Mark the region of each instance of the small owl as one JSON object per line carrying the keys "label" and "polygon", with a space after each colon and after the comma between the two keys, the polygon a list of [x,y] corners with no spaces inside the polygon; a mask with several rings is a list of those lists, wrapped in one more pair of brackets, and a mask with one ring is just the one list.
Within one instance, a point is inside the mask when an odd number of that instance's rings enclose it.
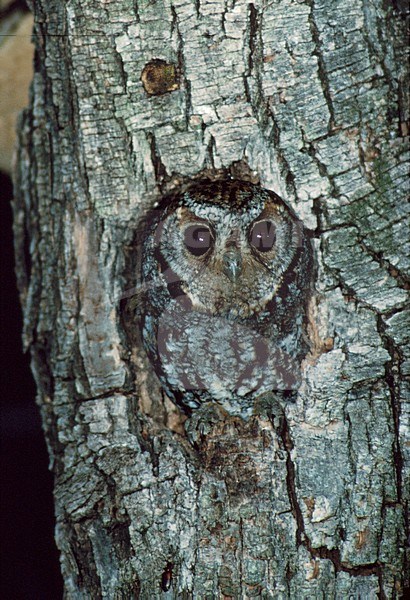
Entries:
{"label": "small owl", "polygon": [[164,198],[148,220],[142,247],[142,299],[139,318],[143,345],[167,395],[187,413],[207,402],[217,402],[230,414],[248,418],[258,397],[270,391],[288,398],[297,389],[300,379],[300,364],[307,351],[305,328],[306,307],[312,280],[312,246],[308,233],[294,213],[276,194],[247,182],[230,180],[198,183],[179,195]]}

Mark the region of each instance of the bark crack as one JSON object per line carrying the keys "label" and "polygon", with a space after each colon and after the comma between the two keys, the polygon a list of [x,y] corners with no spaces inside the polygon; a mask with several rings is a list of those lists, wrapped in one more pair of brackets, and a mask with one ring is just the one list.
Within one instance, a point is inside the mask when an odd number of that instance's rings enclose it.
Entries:
{"label": "bark crack", "polygon": [[[377,252],[372,249],[369,244],[364,241],[367,238],[358,236],[358,241],[364,251],[368,253],[372,258],[379,266],[387,271],[391,277],[395,279],[397,283],[397,286],[403,289],[408,290],[410,289],[410,277],[399,268],[391,263],[390,261],[383,256],[383,252]],[[391,222],[389,225],[391,226]]]}
{"label": "bark crack", "polygon": [[132,0],[132,5],[134,14],[136,18],[136,22],[139,23],[141,22],[139,11],[139,5],[138,0]]}
{"label": "bark crack", "polygon": [[276,152],[278,163],[280,167],[281,173],[285,180],[287,190],[294,198],[297,203],[298,195],[295,177],[282,149],[281,150],[280,139],[281,131],[272,111],[269,112],[271,118],[272,128],[271,134],[269,137],[268,141],[273,143]]}
{"label": "bark crack", "polygon": [[183,80],[184,84],[185,108],[185,114],[186,128],[189,129],[189,119],[193,113],[193,109],[191,89],[191,84],[186,75],[187,70],[184,53],[184,40],[179,27],[178,16],[174,6],[171,5],[172,22],[171,25],[171,33],[175,30],[178,42],[177,54],[178,64],[178,78]]}
{"label": "bark crack", "polygon": [[[336,573],[343,571],[354,577],[376,575],[381,578],[381,567],[380,562],[352,567],[342,562],[339,549],[330,549],[324,546],[318,547],[313,547],[311,542],[305,531],[303,516],[297,496],[296,473],[295,466],[291,457],[291,453],[293,445],[287,421],[284,418],[284,426],[281,435],[283,445],[287,455],[286,465],[287,469],[287,486],[289,498],[292,510],[297,526],[296,537],[296,542],[297,546],[303,545],[308,551],[314,559],[321,559],[330,560],[334,567]],[[385,600],[383,589],[380,585],[380,598]]]}
{"label": "bark crack", "polygon": [[393,339],[388,335],[386,326],[380,313],[377,317],[378,332],[385,348],[392,359],[385,364],[385,380],[389,389],[391,407],[393,415],[394,433],[395,442],[393,450],[396,474],[397,496],[400,503],[402,500],[402,485],[403,457],[401,452],[399,431],[400,425],[401,407],[400,403],[401,391],[400,381],[402,376],[401,371],[401,364],[403,359],[401,349],[394,344]]}
{"label": "bark crack", "polygon": [[[391,92],[397,87],[389,70],[386,64],[385,57],[388,56],[388,49],[383,39],[380,26],[380,20],[376,14],[376,30],[370,20],[370,16],[372,12],[370,9],[368,0],[362,0],[363,12],[365,24],[367,26],[363,27],[362,32],[363,38],[367,45],[370,54],[377,58],[383,73],[384,79],[387,82]],[[373,32],[376,31],[378,40],[380,44],[380,49],[378,49],[372,41],[369,32]]]}
{"label": "bark crack", "polygon": [[315,49],[313,53],[317,58],[318,62],[318,75],[321,85],[324,97],[329,111],[329,116],[328,131],[331,132],[335,127],[336,122],[329,81],[327,68],[325,63],[319,29],[318,28],[314,16],[315,5],[314,0],[307,0],[307,3],[310,7],[310,12],[308,18],[313,41],[315,45]]}
{"label": "bark crack", "polygon": [[163,186],[167,182],[169,178],[167,173],[166,168],[162,161],[159,153],[157,147],[156,143],[155,134],[151,131],[146,134],[150,146],[151,154],[151,160],[154,168],[155,178],[158,185],[161,190]]}

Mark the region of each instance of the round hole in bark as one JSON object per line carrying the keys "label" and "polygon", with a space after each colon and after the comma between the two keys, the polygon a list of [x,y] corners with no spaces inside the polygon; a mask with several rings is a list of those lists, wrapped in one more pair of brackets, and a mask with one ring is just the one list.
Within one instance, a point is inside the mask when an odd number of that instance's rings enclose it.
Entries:
{"label": "round hole in bark", "polygon": [[176,66],[173,64],[160,59],[153,59],[145,65],[141,73],[141,78],[144,88],[148,95],[160,95],[174,91],[179,88],[178,74]]}

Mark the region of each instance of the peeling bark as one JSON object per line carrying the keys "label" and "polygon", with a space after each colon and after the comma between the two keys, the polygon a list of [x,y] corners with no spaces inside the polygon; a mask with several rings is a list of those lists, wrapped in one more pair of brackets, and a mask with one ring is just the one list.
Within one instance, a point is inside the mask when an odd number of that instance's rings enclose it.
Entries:
{"label": "peeling bark", "polygon": [[[409,344],[407,209],[408,146],[405,139],[405,39],[403,11],[383,1],[284,0],[271,2],[161,0],[157,2],[39,0],[33,4],[36,54],[30,105],[21,118],[18,162],[15,177],[15,231],[18,281],[24,312],[24,343],[30,352],[55,482],[56,532],[67,598],[400,598],[406,583],[405,547],[409,485]],[[134,242],[140,220],[163,193],[203,175],[244,174],[285,198],[314,233],[318,270],[315,297],[311,305],[310,335],[315,344],[304,366],[304,380],[295,403],[286,406],[283,427],[279,430],[261,416],[246,423],[237,418],[213,421],[194,447],[186,438],[183,415],[164,397],[141,349],[124,332],[120,301],[136,283]]]}

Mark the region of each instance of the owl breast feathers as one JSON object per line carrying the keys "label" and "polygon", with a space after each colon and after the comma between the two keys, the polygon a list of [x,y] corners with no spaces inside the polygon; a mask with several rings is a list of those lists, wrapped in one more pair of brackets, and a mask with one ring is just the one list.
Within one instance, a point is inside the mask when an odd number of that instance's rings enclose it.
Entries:
{"label": "owl breast feathers", "polygon": [[297,389],[300,379],[300,364],[307,351],[304,330],[307,303],[312,282],[312,247],[308,233],[291,209],[275,194],[250,183],[232,180],[220,182],[203,182],[178,195],[164,198],[148,219],[142,249],[142,275],[143,299],[138,311],[143,345],[164,389],[171,399],[188,413],[205,402],[217,401],[231,414],[249,417],[256,397],[267,392],[276,392],[287,395]]}

